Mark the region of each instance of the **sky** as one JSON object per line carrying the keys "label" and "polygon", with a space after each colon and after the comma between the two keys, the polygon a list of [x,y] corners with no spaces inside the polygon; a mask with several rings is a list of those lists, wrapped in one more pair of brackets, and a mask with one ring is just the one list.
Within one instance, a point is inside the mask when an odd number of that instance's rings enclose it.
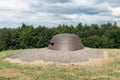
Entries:
{"label": "sky", "polygon": [[59,25],[60,24],[76,25],[80,22],[82,22],[84,24],[93,24],[91,23],[99,24],[99,25],[104,23],[111,22],[115,22],[115,20],[120,27],[120,0],[0,0],[0,28],[6,27],[15,28],[21,26],[23,22],[24,23],[30,25],[38,26],[39,25],[43,25],[49,27],[54,27]]}

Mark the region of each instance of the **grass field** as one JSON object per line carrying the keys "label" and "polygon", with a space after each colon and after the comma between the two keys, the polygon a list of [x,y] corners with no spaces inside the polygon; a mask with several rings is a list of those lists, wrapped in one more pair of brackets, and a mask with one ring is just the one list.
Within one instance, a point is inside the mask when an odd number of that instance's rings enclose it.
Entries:
{"label": "grass field", "polygon": [[6,61],[4,61],[5,58],[10,55],[14,53],[16,51],[6,51],[0,52],[0,80],[120,80],[120,49],[106,49],[108,56],[110,60],[106,63],[101,65],[91,66],[87,66],[69,65],[55,65],[57,64],[45,65],[34,66],[26,65],[20,65],[12,63],[10,63]]}

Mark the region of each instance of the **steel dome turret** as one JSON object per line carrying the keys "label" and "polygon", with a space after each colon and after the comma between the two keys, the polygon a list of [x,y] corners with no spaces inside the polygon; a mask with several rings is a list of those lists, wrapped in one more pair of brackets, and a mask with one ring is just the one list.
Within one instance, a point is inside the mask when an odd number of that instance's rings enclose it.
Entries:
{"label": "steel dome turret", "polygon": [[71,51],[83,49],[84,47],[82,43],[80,38],[77,36],[73,34],[70,34],[67,33],[63,34],[58,34],[54,36],[51,40],[49,45],[48,48],[54,50],[60,50]]}

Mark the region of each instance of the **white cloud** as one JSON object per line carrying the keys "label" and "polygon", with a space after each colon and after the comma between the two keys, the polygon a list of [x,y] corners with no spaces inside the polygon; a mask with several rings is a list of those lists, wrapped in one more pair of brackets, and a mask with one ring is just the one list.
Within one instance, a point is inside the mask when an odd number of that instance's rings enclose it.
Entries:
{"label": "white cloud", "polygon": [[62,15],[65,17],[71,19],[71,21],[78,23],[81,22],[85,24],[87,23],[88,24],[95,23],[99,23],[101,21],[109,21],[113,20],[113,18],[109,16],[103,16],[95,15],[91,15],[79,14],[75,14],[73,15]]}
{"label": "white cloud", "polygon": [[19,11],[26,10],[30,9],[30,5],[26,2],[23,0],[1,0],[0,3],[0,9],[6,10]]}
{"label": "white cloud", "polygon": [[85,6],[85,5],[89,6],[93,4],[93,1],[87,0],[72,0],[72,4],[79,6]]}
{"label": "white cloud", "polygon": [[120,16],[120,7],[112,7],[108,5],[107,7],[109,11],[110,10],[112,13],[112,15],[116,16]]}

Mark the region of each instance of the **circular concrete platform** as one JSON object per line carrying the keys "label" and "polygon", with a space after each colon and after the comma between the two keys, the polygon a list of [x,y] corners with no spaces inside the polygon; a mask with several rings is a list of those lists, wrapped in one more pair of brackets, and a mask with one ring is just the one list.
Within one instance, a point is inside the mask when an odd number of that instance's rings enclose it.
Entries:
{"label": "circular concrete platform", "polygon": [[100,59],[104,58],[104,51],[99,49],[86,48],[86,46],[84,49],[75,51],[63,51],[51,50],[47,48],[33,49],[28,49],[22,50],[8,57],[7,59],[12,60],[18,59],[24,62],[42,61],[40,60],[44,61],[54,62],[67,63],[76,63],[89,61],[91,59]]}

